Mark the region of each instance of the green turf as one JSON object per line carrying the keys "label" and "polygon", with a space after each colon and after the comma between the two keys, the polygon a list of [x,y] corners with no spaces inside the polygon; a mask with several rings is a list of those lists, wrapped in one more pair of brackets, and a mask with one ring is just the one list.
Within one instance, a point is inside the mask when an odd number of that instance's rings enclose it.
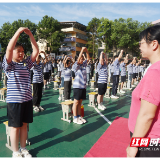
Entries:
{"label": "green turf", "polygon": [[[29,125],[29,140],[31,143],[30,147],[27,144],[27,149],[29,150],[33,157],[83,157],[90,149],[107,129],[109,125],[92,107],[88,107],[89,99],[88,93],[94,90],[87,89],[87,99],[82,102],[84,105],[84,112],[85,118],[88,122],[86,124],[80,125],[66,122],[61,120],[62,116],[62,111],[60,103],[61,101],[58,100],[59,94],[58,90],[53,90],[53,84],[49,84],[50,88],[45,90],[44,93],[41,104],[45,110],[42,112],[34,113],[34,122]],[[104,98],[104,105],[108,108],[100,113],[104,114],[111,122],[118,116],[128,118],[130,108],[131,98],[124,95],[117,99],[110,99]],[[6,141],[5,125],[2,123],[7,120],[6,113],[7,115],[6,103],[0,101],[0,149],[1,147],[0,153],[0,157],[11,157],[12,153],[5,145]],[[132,91],[127,91],[127,94],[130,95]],[[72,90],[71,98],[73,99],[73,92]]]}

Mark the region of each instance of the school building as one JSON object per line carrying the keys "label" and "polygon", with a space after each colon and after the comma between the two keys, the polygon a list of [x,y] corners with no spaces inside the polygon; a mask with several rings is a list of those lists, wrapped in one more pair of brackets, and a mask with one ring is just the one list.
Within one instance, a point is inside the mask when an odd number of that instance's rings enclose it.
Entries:
{"label": "school building", "polygon": [[85,47],[87,42],[86,30],[86,26],[78,22],[74,21],[69,21],[65,22],[60,22],[60,23],[62,27],[62,29],[61,29],[65,34],[66,37],[65,38],[63,42],[61,42],[61,48],[59,48],[60,55],[65,54],[65,55],[69,55],[73,57],[75,57],[75,55],[79,55],[80,51],[81,51],[82,47]]}

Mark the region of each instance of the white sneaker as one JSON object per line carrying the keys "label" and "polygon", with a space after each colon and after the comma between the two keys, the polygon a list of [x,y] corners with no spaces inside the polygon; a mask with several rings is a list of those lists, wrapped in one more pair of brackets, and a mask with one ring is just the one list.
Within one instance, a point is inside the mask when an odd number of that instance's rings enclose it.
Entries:
{"label": "white sneaker", "polygon": [[40,111],[38,107],[39,106],[35,106],[34,108],[33,106],[33,110],[36,112],[39,112]]}
{"label": "white sneaker", "polygon": [[44,86],[44,90],[46,88],[45,84]]}
{"label": "white sneaker", "polygon": [[47,86],[49,83],[50,82],[47,82]]}
{"label": "white sneaker", "polygon": [[100,104],[98,104],[98,109],[103,110],[105,110],[103,106]]}
{"label": "white sneaker", "polygon": [[26,158],[32,158],[32,155],[28,153],[30,152],[25,148],[26,149],[20,149],[22,156]]}
{"label": "white sneaker", "polygon": [[106,109],[106,108],[103,104],[103,102],[100,103],[103,108]]}
{"label": "white sneaker", "polygon": [[22,152],[17,152],[19,153],[12,153],[12,158],[23,158],[22,154],[20,153]]}
{"label": "white sneaker", "polygon": [[77,124],[83,124],[83,123],[79,118],[75,118],[74,120],[73,118],[73,122]]}
{"label": "white sneaker", "polygon": [[125,93],[125,91],[121,90],[120,89],[120,93]]}
{"label": "white sneaker", "polygon": [[118,99],[120,97],[112,95],[111,96],[110,98]]}
{"label": "white sneaker", "polygon": [[40,111],[43,111],[45,109],[43,107],[39,106]]}
{"label": "white sneaker", "polygon": [[84,123],[88,122],[82,117],[79,117],[80,120]]}

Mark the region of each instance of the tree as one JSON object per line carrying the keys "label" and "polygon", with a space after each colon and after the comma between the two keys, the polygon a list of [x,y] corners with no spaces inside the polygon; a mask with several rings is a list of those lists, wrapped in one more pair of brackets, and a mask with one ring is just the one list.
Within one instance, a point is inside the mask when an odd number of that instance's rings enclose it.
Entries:
{"label": "tree", "polygon": [[11,27],[11,25],[8,21],[6,24],[5,22],[0,30],[0,41],[2,49],[2,53],[5,53],[6,49],[10,39],[11,39],[11,35],[12,35],[9,31]]}
{"label": "tree", "polygon": [[101,22],[99,26],[97,32],[98,30],[98,36],[99,34],[98,38],[99,37],[98,41],[105,43],[105,52],[111,52],[111,51],[113,47],[113,43],[111,39],[111,27],[113,22],[106,18],[103,18],[103,16],[100,20]]}
{"label": "tree", "polygon": [[87,32],[88,40],[87,46],[90,53],[91,52],[93,53],[93,57],[95,57],[96,50],[98,42],[98,36],[99,38],[98,34],[98,30],[97,32],[99,26],[101,22],[100,19],[99,19],[95,17],[96,18],[92,18],[92,19],[88,24],[87,29],[86,27]]}
{"label": "tree", "polygon": [[59,21],[55,19],[52,17],[48,17],[47,15],[45,16],[44,16],[42,20],[38,23],[37,31],[37,35],[38,39],[46,39],[48,43],[47,45],[51,48],[50,52],[58,52],[61,44],[60,42],[62,42],[64,40],[65,36],[64,32],[61,31],[61,26],[59,22],[57,22]]}
{"label": "tree", "polygon": [[[28,20],[29,19],[22,21],[24,20],[18,19],[18,21],[14,21],[11,25],[8,21],[8,23],[4,23],[1,29],[0,30],[0,42],[2,46],[2,52],[5,52],[7,47],[10,40],[18,29],[18,28],[23,27],[28,27],[31,31],[34,36],[36,33],[36,26],[37,28],[36,24],[35,24]],[[31,43],[29,37],[29,36],[24,33],[22,33],[19,37],[18,41],[22,43],[24,47],[24,52],[27,53],[27,51],[33,52],[32,51]]]}

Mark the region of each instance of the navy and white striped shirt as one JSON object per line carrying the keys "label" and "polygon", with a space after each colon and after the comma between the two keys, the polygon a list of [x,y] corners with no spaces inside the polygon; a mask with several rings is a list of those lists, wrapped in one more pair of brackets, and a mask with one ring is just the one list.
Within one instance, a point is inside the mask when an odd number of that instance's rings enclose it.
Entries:
{"label": "navy and white striped shirt", "polygon": [[7,82],[7,95],[6,102],[9,103],[21,103],[26,102],[32,100],[31,83],[30,74],[30,70],[32,67],[34,63],[31,59],[31,56],[19,63],[18,63],[11,61],[11,63],[9,64],[7,64],[6,56],[5,54],[3,61],[3,69],[8,79]]}
{"label": "navy and white striped shirt", "polygon": [[115,72],[114,71],[114,64],[112,62],[111,67],[111,73]]}
{"label": "navy and white striped shirt", "polygon": [[60,69],[61,73],[61,77],[64,77],[64,70],[65,68],[63,63],[62,62]]}
{"label": "navy and white striped shirt", "polygon": [[48,62],[44,64],[43,67],[43,73],[45,73],[49,72],[48,66]]}
{"label": "navy and white striped shirt", "polygon": [[113,62],[114,66],[114,71],[113,75],[119,75],[120,73],[120,65],[118,59],[119,58],[115,59],[114,64]]}
{"label": "navy and white striped shirt", "polygon": [[125,63],[124,62],[120,64],[121,72],[121,76],[126,76],[126,72]]}
{"label": "navy and white striped shirt", "polygon": [[75,78],[73,84],[73,88],[86,89],[87,76],[86,69],[87,64],[87,60],[85,60],[82,65],[77,64],[77,60],[74,64],[73,67],[72,66],[74,73],[75,71]]}
{"label": "navy and white striped shirt", "polygon": [[52,70],[52,62],[50,60],[48,63],[48,70]]}
{"label": "navy and white striped shirt", "polygon": [[94,66],[95,64],[95,73],[97,73],[97,62],[95,62]]}
{"label": "navy and white striped shirt", "polygon": [[33,74],[34,72],[33,77],[33,83],[42,83],[43,81],[43,71],[42,73],[43,69],[43,64],[40,62],[39,64],[35,64],[33,68]]}
{"label": "navy and white striped shirt", "polygon": [[133,66],[134,65],[130,64],[126,66],[128,67],[127,68],[128,74],[133,74]]}
{"label": "navy and white striped shirt", "polygon": [[87,64],[86,69],[86,73],[90,73],[91,65],[89,64]]}
{"label": "navy and white striped shirt", "polygon": [[71,81],[72,77],[72,73],[71,66],[70,67],[66,67],[64,70],[64,81]]}
{"label": "navy and white striped shirt", "polygon": [[136,67],[133,63],[133,73],[136,73]]}
{"label": "navy and white striped shirt", "polygon": [[98,83],[107,83],[108,79],[108,72],[107,65],[104,61],[104,65],[102,65],[99,63],[97,67],[97,71],[99,76],[98,79]]}
{"label": "navy and white striped shirt", "polygon": [[138,66],[135,66],[135,73],[138,73]]}
{"label": "navy and white striped shirt", "polygon": [[140,66],[140,72],[144,72],[144,67],[142,66]]}

